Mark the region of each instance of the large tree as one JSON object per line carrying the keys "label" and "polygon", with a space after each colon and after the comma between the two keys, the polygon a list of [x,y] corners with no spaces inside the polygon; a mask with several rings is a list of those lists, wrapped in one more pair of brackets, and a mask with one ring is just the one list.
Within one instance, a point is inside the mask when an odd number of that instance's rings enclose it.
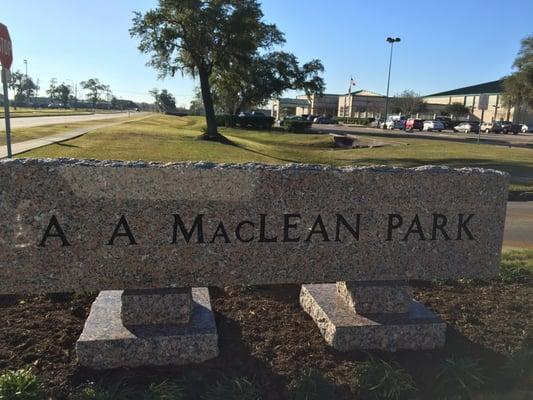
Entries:
{"label": "large tree", "polygon": [[70,101],[72,96],[71,97],[72,90],[71,86],[64,83],[59,84],[55,89],[55,97],[64,105],[62,106],[67,106]]}
{"label": "large tree", "polygon": [[451,116],[458,117],[462,117],[467,116],[470,112],[471,110],[462,103],[458,102],[454,102],[454,103],[449,104],[444,108],[444,112],[449,115]]}
{"label": "large tree", "polygon": [[174,96],[169,92],[165,89],[160,91],[155,88],[148,92],[154,97],[156,107],[159,112],[163,112],[163,113],[167,112],[176,111],[176,101]]}
{"label": "large tree", "polygon": [[283,92],[289,89],[302,90],[309,96],[316,93],[322,94],[325,86],[323,79],[318,75],[325,69],[319,60],[312,60],[300,67],[298,60],[293,54],[285,52],[273,52],[265,54],[256,54],[245,65],[239,65],[227,70],[215,71],[211,80],[215,105],[220,111],[231,114],[238,114],[241,110],[249,109],[263,105],[271,98],[281,96]]}
{"label": "large tree", "polygon": [[533,34],[521,40],[520,50],[513,64],[515,71],[504,79],[504,89],[503,100],[504,104],[510,107],[514,107],[521,108],[523,105],[533,110]]}
{"label": "large tree", "polygon": [[52,78],[50,81],[49,87],[46,91],[46,93],[48,94],[50,102],[54,102],[54,101],[56,97],[57,81],[57,79],[56,78]]}
{"label": "large tree", "polygon": [[159,0],[158,7],[143,14],[136,11],[130,34],[140,39],[139,50],[152,55],[148,64],[157,69],[162,77],[175,75],[178,71],[199,78],[207,125],[206,140],[223,140],[217,129],[210,80],[215,70],[226,71],[236,65],[247,65],[259,50],[284,42],[283,34],[275,26],[262,21],[263,15],[259,2],[254,0]]}
{"label": "large tree", "polygon": [[414,114],[424,112],[426,109],[426,104],[423,100],[419,94],[412,90],[406,90],[396,95],[396,96],[391,99],[391,109],[393,113],[401,113],[410,116]]}
{"label": "large tree", "polygon": [[102,83],[96,78],[91,78],[86,81],[82,81],[80,84],[82,88],[88,91],[86,95],[87,99],[91,102],[94,109],[96,106],[96,104],[102,100],[102,94],[109,95],[110,91],[109,86]]}
{"label": "large tree", "polygon": [[10,82],[9,80],[8,84],[9,88],[15,92],[14,96],[14,100],[15,106],[28,105],[38,89],[39,89],[38,85],[34,82],[32,78],[25,74],[20,71],[16,71],[11,74]]}

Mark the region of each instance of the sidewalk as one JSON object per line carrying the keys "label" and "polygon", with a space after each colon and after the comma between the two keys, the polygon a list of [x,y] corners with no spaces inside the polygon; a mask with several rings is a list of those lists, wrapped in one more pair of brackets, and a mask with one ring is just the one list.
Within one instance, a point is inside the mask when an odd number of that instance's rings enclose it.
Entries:
{"label": "sidewalk", "polygon": [[[141,120],[150,116],[150,115],[139,118],[133,118],[123,121],[86,127],[78,128],[71,131],[52,135],[41,138],[15,143],[12,144],[12,153],[15,155],[52,144],[61,142],[81,136],[89,132],[99,129],[111,127],[133,121]],[[0,145],[0,158],[7,158],[7,147],[4,145]]]}

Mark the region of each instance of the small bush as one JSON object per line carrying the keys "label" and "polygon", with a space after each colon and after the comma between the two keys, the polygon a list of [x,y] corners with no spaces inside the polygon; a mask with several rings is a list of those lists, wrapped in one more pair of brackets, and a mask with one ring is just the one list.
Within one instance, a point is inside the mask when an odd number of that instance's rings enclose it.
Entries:
{"label": "small bush", "polygon": [[288,132],[297,133],[304,133],[308,132],[312,125],[312,122],[303,120],[289,119],[284,122],[284,126],[285,126]]}
{"label": "small bush", "polygon": [[458,399],[471,399],[474,393],[480,389],[484,383],[484,379],[482,370],[477,361],[467,358],[460,359],[446,359],[441,365],[437,377],[437,387],[439,395],[444,397],[449,396],[453,396]]}
{"label": "small bush", "polygon": [[44,400],[46,397],[42,385],[39,380],[31,370],[30,368],[13,371],[8,371],[0,375],[0,400]]}
{"label": "small bush", "polygon": [[362,125],[368,125],[372,122],[375,121],[375,118],[365,118],[345,117],[335,117],[335,120],[339,123],[349,124]]}
{"label": "small bush", "polygon": [[503,253],[502,256],[500,276],[503,281],[507,283],[533,283],[533,250],[529,249],[527,250],[516,250]]}
{"label": "small bush", "polygon": [[394,400],[401,399],[417,390],[412,378],[407,372],[402,369],[395,363],[391,363],[371,357],[367,362],[363,363],[358,374],[358,381],[360,389],[371,397],[375,399]]}
{"label": "small bush", "polygon": [[289,386],[290,400],[321,400],[336,399],[335,390],[335,385],[331,382],[319,371],[312,369],[303,372],[303,374],[291,382]]}
{"label": "small bush", "polygon": [[504,366],[503,370],[506,378],[512,381],[523,381],[533,383],[533,348],[524,348],[513,353]]}
{"label": "small bush", "polygon": [[258,387],[248,380],[244,378],[229,379],[225,378],[220,381],[213,387],[208,390],[204,398],[206,400],[259,400],[262,398],[261,393]]}

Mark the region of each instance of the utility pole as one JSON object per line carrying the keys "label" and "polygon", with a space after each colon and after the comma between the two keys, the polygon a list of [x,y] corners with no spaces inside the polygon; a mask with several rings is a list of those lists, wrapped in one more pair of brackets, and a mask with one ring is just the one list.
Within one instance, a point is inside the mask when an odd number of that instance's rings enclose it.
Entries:
{"label": "utility pole", "polygon": [[398,38],[387,37],[386,41],[391,44],[390,53],[389,67],[388,74],[387,90],[386,94],[385,115],[385,120],[386,120],[388,116],[389,94],[390,83],[391,73],[392,61],[393,51],[393,47],[394,43],[402,41],[401,40],[401,39],[397,37]]}
{"label": "utility pole", "polygon": [[28,60],[26,59],[24,59],[23,62],[25,65],[25,74],[27,80],[28,78]]}

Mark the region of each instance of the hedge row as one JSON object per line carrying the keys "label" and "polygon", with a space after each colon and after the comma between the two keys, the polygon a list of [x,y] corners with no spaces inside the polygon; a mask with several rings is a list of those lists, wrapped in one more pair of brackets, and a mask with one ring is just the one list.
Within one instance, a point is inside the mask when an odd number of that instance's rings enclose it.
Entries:
{"label": "hedge row", "polygon": [[224,115],[217,115],[216,118],[217,126],[222,127],[236,127],[252,129],[271,129],[275,121],[274,117],[260,116],[246,116]]}
{"label": "hedge row", "polygon": [[374,119],[376,118],[369,118],[371,117],[365,118],[345,117],[337,117],[334,119],[336,119],[338,123],[352,124],[361,125],[367,125],[376,120]]}
{"label": "hedge row", "polygon": [[286,129],[288,132],[299,133],[306,133],[310,129],[312,125],[312,121],[301,120],[293,119],[289,119],[284,121],[284,125]]}

